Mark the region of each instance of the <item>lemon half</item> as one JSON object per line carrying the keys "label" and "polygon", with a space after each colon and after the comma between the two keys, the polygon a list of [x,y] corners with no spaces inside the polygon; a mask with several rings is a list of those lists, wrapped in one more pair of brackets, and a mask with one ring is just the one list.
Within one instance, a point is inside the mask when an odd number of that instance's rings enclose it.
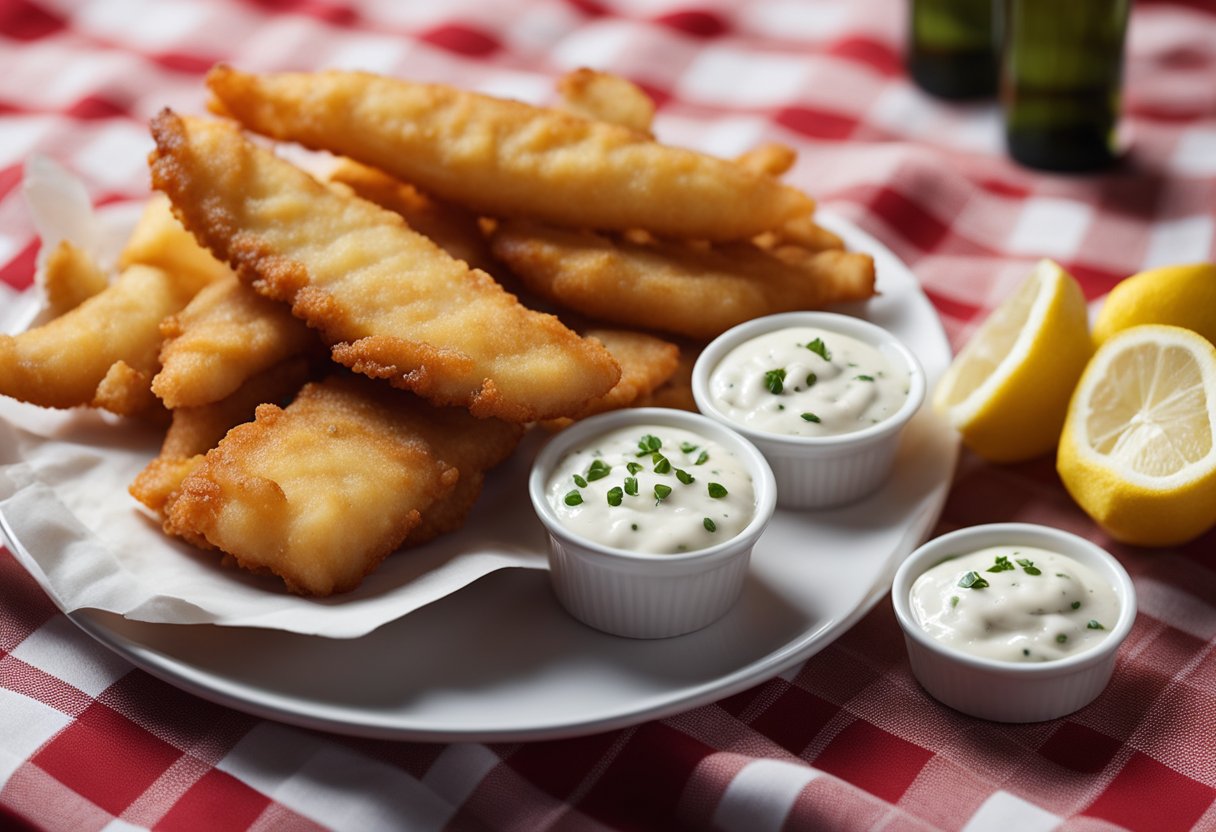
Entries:
{"label": "lemon half", "polygon": [[1078,504],[1116,540],[1149,547],[1184,543],[1216,525],[1216,346],[1191,330],[1165,325],[1144,325],[1127,329],[1111,337],[1094,355],[1073,396],[1059,446],[1056,467],[1066,487]]}
{"label": "lemon half", "polygon": [[1216,344],[1216,263],[1194,263],[1162,267],[1142,272],[1127,278],[1116,285],[1103,302],[1094,324],[1093,333],[1095,344],[1100,345],[1119,331],[1142,324],[1168,324],[1193,330]]}
{"label": "lemon half", "polygon": [[950,365],[935,389],[933,405],[960,433],[963,443],[980,456],[993,462],[1012,462],[1030,459],[1051,452],[1057,445],[1072,392],[1092,352],[1085,299],[1077,281],[1053,261],[1043,259],[1007,300],[993,311]]}

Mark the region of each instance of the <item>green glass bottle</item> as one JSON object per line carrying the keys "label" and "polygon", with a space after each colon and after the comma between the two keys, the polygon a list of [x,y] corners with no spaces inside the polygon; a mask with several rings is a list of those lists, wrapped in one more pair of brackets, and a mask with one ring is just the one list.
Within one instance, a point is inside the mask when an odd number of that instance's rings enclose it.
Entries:
{"label": "green glass bottle", "polygon": [[1124,44],[1131,0],[1003,0],[1000,92],[1008,151],[1013,158],[1030,167],[1061,171],[1081,171],[1105,168],[1119,157],[1116,131],[1120,111]]}
{"label": "green glass bottle", "polygon": [[906,63],[910,75],[921,88],[936,96],[951,99],[965,99],[994,95],[997,88],[997,63],[993,25],[993,0],[911,0]]}

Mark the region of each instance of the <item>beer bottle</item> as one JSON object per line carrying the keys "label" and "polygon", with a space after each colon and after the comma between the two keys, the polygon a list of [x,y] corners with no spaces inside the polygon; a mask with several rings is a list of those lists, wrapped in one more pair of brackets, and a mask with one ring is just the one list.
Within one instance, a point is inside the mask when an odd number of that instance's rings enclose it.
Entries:
{"label": "beer bottle", "polygon": [[997,86],[996,43],[993,32],[993,0],[911,0],[906,63],[910,75],[921,88],[936,96],[949,99],[976,98],[995,94]]}

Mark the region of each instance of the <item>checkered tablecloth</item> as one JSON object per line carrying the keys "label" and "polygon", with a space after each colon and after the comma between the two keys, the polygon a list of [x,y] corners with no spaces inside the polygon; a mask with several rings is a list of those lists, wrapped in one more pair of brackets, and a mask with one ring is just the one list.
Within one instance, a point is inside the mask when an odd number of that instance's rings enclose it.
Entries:
{"label": "checkered tablecloth", "polygon": [[[1216,829],[1216,533],[1179,548],[1152,552],[1113,544],[1070,502],[1049,460],[994,467],[964,453],[937,533],[976,523],[1014,520],[1058,525],[1109,547],[1135,578],[1141,612],[1107,691],[1091,706],[1058,721],[1013,727],[966,718],[935,703],[913,681],[890,605],[885,600],[844,636],[794,670],[720,702],[612,733],[533,743],[440,745],[352,739],[285,726],[203,701],[136,670],[73,627],[6,551],[0,548],[0,827],[76,830],[468,829],[981,830]],[[1003,155],[999,114],[991,102],[954,106],[929,99],[910,84],[900,64],[906,11],[902,0],[460,0],[375,3],[333,0],[2,0],[0,9],[0,306],[30,286],[37,243],[20,191],[23,160],[35,153],[51,156],[81,177],[97,203],[146,195],[147,118],[167,104],[186,112],[202,110],[201,74],[219,59],[249,70],[355,67],[546,102],[559,73],[586,65],[623,74],[641,84],[660,104],[656,131],[667,141],[731,155],[767,139],[791,143],[801,152],[791,178],[829,208],[877,236],[915,271],[957,348],[1041,256],[1058,259],[1096,299],[1119,279],[1149,266],[1216,258],[1216,7],[1206,0],[1138,1],[1130,29],[1124,105],[1133,151],[1122,168],[1102,175],[1061,178],[1020,169]]]}

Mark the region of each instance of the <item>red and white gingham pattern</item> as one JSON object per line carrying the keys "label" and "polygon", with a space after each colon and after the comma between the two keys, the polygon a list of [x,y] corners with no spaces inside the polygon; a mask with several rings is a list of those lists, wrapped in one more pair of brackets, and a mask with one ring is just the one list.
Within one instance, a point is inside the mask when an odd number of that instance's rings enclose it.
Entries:
{"label": "red and white gingham pattern", "polygon": [[[0,550],[0,824],[60,830],[141,829],[891,829],[1216,830],[1216,533],[1174,550],[1150,552],[1112,544],[1067,499],[1049,460],[997,468],[964,454],[938,532],[982,522],[1021,520],[1068,528],[1112,549],[1136,581],[1142,609],[1109,688],[1094,704],[1063,720],[1027,726],[1001,726],[960,716],[931,701],[912,680],[889,603],[882,603],[850,632],[799,668],[711,706],[613,733],[539,743],[430,745],[350,739],[286,727],[207,703],[135,671],[75,630],[5,550]],[[640,82],[661,105],[657,131],[667,140],[729,155],[768,138],[791,142],[802,152],[792,180],[890,245],[921,279],[957,347],[1041,255],[1063,262],[1095,299],[1122,277],[1151,265],[1216,258],[1216,10],[1205,0],[1139,0],[1129,40],[1125,110],[1134,148],[1125,168],[1099,177],[1054,177],[1020,169],[1002,155],[999,115],[992,104],[950,105],[928,99],[907,82],[900,65],[905,10],[900,0],[660,0],[553,0],[345,3],[334,0],[0,0],[0,306],[29,286],[36,246],[19,188],[23,160],[32,153],[48,154],[82,176],[96,202],[143,196],[147,188],[145,119],[163,106],[199,111],[202,73],[218,59],[252,70],[357,67],[544,101],[558,73],[583,64],[614,71]]]}

